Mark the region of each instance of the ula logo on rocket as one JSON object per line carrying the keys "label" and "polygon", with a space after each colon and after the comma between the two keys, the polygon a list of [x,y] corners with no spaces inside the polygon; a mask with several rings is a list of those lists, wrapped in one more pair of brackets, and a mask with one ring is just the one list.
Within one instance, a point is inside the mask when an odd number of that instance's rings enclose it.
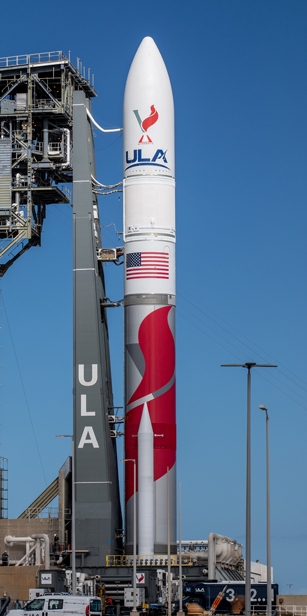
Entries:
{"label": "ula logo on rocket", "polygon": [[138,110],[133,110],[133,112],[142,131],[144,133],[138,143],[152,143],[152,141],[147,133],[148,129],[149,128],[156,123],[159,117],[158,113],[156,110],[154,105],[151,105],[150,110],[151,112],[149,116],[142,121],[139,114]]}

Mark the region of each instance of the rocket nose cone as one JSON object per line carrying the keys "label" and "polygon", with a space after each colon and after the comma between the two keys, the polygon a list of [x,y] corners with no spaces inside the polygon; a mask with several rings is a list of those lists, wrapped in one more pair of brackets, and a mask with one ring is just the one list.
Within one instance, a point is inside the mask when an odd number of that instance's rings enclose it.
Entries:
{"label": "rocket nose cone", "polygon": [[148,37],[144,37],[140,44],[136,53],[140,52],[144,53],[148,53],[152,52],[156,53],[156,52],[161,55],[157,46],[155,42],[152,37],[146,36]]}
{"label": "rocket nose cone", "polygon": [[146,402],[143,407],[142,417],[140,422],[138,434],[150,434],[153,432],[147,404]]}
{"label": "rocket nose cone", "polygon": [[140,44],[135,55],[131,65],[127,80],[126,89],[130,80],[134,80],[137,76],[141,81],[146,80],[144,82],[151,81],[155,78],[157,79],[163,75],[169,80],[166,67],[160,52],[154,40],[150,37],[145,37]]}
{"label": "rocket nose cone", "polygon": [[139,173],[163,174],[174,178],[174,107],[172,89],[168,73],[164,61],[156,44],[151,37],[144,37],[135,55],[128,75],[125,89],[123,111],[123,129],[124,173],[125,177]]}

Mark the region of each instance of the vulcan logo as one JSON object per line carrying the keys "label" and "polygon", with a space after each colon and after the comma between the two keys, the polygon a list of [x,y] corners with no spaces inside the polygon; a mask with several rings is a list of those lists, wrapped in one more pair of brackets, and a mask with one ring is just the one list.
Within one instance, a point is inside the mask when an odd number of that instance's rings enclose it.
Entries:
{"label": "vulcan logo", "polygon": [[152,141],[147,133],[148,129],[157,122],[157,121],[159,117],[158,113],[156,110],[154,105],[151,105],[150,110],[151,112],[149,116],[142,121],[139,114],[138,110],[133,110],[133,112],[142,131],[144,133],[138,143],[152,143]]}

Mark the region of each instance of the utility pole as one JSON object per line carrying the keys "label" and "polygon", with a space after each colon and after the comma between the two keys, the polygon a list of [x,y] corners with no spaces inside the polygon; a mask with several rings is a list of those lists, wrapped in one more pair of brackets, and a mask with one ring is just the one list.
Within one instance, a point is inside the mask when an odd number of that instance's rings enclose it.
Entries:
{"label": "utility pole", "polygon": [[182,608],[182,595],[183,597],[182,588],[182,557],[181,536],[181,482],[179,482],[179,611],[176,616],[184,616],[184,614]]}
{"label": "utility pole", "polygon": [[272,612],[271,582],[271,542],[270,519],[270,484],[269,461],[269,420],[268,409],[263,405],[259,405],[259,409],[264,410],[266,414],[266,488],[267,496],[266,494],[267,506],[267,616],[271,616]]}
{"label": "utility pole", "polygon": [[170,549],[170,511],[169,484],[169,467],[167,467],[167,530],[168,552],[168,616],[171,616],[172,612],[171,603],[171,572]]}
{"label": "utility pole", "polygon": [[247,369],[247,451],[246,474],[246,544],[245,548],[246,560],[246,570],[245,593],[245,612],[246,616],[251,616],[251,411],[251,368],[260,367],[266,368],[273,367],[277,367],[277,365],[265,364],[259,364],[252,362],[247,362],[244,364],[225,364],[220,367],[241,367]]}

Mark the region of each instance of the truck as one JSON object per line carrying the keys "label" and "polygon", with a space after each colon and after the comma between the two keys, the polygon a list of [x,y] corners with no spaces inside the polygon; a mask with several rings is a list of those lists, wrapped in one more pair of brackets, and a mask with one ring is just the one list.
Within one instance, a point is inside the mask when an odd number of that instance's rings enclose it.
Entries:
{"label": "truck", "polygon": [[13,616],[97,616],[102,616],[102,608],[101,599],[98,597],[75,595],[71,595],[68,593],[48,593],[35,598],[27,603],[23,609],[13,609],[8,611],[6,615]]}

